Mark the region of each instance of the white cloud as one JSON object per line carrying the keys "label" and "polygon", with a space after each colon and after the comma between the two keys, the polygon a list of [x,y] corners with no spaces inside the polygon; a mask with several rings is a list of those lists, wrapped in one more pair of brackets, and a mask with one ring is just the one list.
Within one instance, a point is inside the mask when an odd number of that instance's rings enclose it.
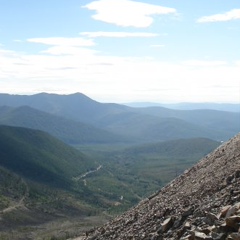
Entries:
{"label": "white cloud", "polygon": [[83,56],[88,55],[92,55],[97,53],[97,51],[93,50],[86,47],[91,47],[96,45],[92,39],[76,38],[53,37],[52,37],[48,38],[35,38],[27,39],[27,42],[48,45],[53,46],[41,52],[44,53],[55,55],[81,55]]}
{"label": "white cloud", "polygon": [[94,46],[95,44],[92,39],[77,38],[73,38],[55,37],[51,37],[49,38],[32,38],[27,40],[28,42],[37,43],[48,45],[66,46],[74,46],[81,47]]}
{"label": "white cloud", "polygon": [[176,13],[176,9],[172,8],[164,7],[157,5],[149,4],[135,1],[125,0],[100,0],[98,1],[94,1],[84,6],[86,8],[90,10],[94,10],[98,13],[92,16],[95,20],[99,20],[104,22],[113,24],[124,27],[135,27],[140,28],[149,27],[153,23],[153,19],[152,15],[157,15],[172,14]]}
{"label": "white cloud", "polygon": [[[34,93],[45,90],[49,92],[54,92],[64,94],[76,92],[82,92],[99,101],[125,102],[130,101],[149,101],[166,102],[192,101],[239,102],[239,83],[240,61],[233,65],[230,65],[223,61],[208,61],[196,60],[186,61],[182,63],[173,63],[158,61],[154,59],[146,58],[140,58],[105,56],[101,53],[96,54],[92,49],[70,46],[52,46],[46,50],[51,54],[36,54],[32,55],[5,50],[0,48],[0,86],[1,92],[16,93]],[[56,52],[65,49],[69,54],[56,55]]]}
{"label": "white cloud", "polygon": [[198,19],[197,22],[201,23],[212,22],[218,22],[229,21],[233,20],[240,19],[240,9],[234,9],[232,10],[221,14],[217,14],[209,16],[205,16]]}
{"label": "white cloud", "polygon": [[51,47],[46,50],[42,51],[42,53],[45,53],[53,55],[72,55],[76,56],[77,55],[82,56],[86,56],[93,55],[97,53],[97,51],[90,49],[78,47],[70,46],[55,46]]}
{"label": "white cloud", "polygon": [[184,61],[183,64],[188,66],[199,67],[211,67],[222,66],[227,65],[227,62],[225,61],[212,61],[196,60],[187,60],[189,61]]}
{"label": "white cloud", "polygon": [[137,32],[105,32],[99,31],[97,32],[84,32],[80,33],[81,35],[86,36],[91,38],[102,37],[124,38],[129,37],[155,37],[160,35],[155,33]]}

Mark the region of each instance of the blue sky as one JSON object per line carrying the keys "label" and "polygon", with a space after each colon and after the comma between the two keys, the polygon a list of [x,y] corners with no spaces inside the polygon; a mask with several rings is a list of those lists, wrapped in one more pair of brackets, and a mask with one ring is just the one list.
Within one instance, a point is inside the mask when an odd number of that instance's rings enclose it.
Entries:
{"label": "blue sky", "polygon": [[96,100],[103,102],[130,102],[134,101],[167,102],[225,102],[240,103],[240,4],[239,0],[167,0],[140,0],[136,1],[124,0],[41,0],[0,0],[0,92],[16,94],[32,94],[43,92],[66,94],[77,92],[81,92]]}

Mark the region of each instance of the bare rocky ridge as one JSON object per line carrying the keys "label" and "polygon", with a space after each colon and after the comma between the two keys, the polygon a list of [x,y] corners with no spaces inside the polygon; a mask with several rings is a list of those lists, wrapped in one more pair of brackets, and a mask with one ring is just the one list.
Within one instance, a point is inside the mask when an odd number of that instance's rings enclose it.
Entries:
{"label": "bare rocky ridge", "polygon": [[186,171],[157,193],[142,201],[135,207],[103,226],[92,230],[86,233],[85,240],[136,239],[152,240],[171,239],[185,239],[192,240],[196,239],[219,240],[227,239],[240,240],[240,133],[234,138],[223,144],[193,167]]}

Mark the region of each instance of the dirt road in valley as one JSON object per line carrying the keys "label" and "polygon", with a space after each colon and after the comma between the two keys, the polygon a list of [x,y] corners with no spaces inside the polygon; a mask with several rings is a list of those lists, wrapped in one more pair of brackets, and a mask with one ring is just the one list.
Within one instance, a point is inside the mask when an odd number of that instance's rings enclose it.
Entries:
{"label": "dirt road in valley", "polygon": [[102,168],[102,165],[99,165],[96,169],[92,170],[89,171],[77,177],[73,178],[73,180],[78,181],[85,178],[86,177],[91,174],[98,171]]}

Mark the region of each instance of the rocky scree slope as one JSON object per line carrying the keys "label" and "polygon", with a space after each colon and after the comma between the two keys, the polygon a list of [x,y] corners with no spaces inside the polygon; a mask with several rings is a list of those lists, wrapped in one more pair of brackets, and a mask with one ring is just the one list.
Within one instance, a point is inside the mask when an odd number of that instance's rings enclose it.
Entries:
{"label": "rocky scree slope", "polygon": [[227,239],[240,240],[240,133],[234,138],[223,144],[193,167],[188,170],[171,182],[157,193],[142,201],[135,207],[103,226],[87,232],[83,239],[88,240],[99,239],[97,240],[116,239],[142,239],[146,240],[171,239],[193,240],[195,239],[220,240]]}

